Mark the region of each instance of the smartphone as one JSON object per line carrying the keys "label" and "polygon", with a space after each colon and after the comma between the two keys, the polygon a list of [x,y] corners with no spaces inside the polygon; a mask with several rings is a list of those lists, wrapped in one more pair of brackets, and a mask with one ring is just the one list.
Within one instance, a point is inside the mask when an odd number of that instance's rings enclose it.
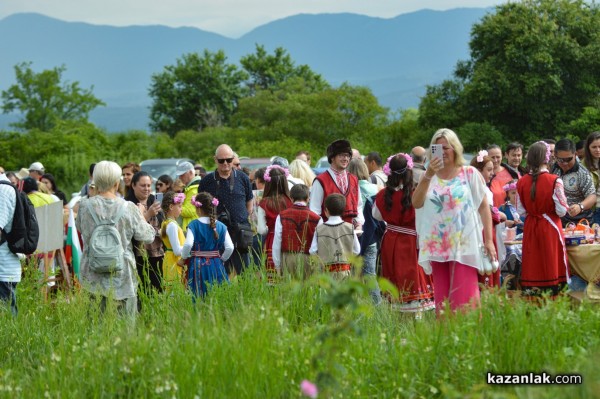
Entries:
{"label": "smartphone", "polygon": [[155,194],[155,201],[161,203],[163,198],[163,193],[159,193],[161,192]]}
{"label": "smartphone", "polygon": [[432,160],[434,158],[438,158],[442,160],[442,168],[443,166],[443,145],[441,144],[432,144],[431,147]]}

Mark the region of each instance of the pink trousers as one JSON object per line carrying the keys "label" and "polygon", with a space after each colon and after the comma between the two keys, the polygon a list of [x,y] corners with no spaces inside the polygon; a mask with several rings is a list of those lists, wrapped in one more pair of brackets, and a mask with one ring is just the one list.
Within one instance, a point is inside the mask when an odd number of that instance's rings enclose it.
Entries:
{"label": "pink trousers", "polygon": [[443,310],[445,300],[448,299],[452,310],[455,310],[465,305],[470,305],[473,309],[478,304],[480,296],[480,292],[478,284],[478,271],[474,268],[454,261],[444,262],[437,262],[431,261],[434,290],[434,297],[436,309],[438,313]]}

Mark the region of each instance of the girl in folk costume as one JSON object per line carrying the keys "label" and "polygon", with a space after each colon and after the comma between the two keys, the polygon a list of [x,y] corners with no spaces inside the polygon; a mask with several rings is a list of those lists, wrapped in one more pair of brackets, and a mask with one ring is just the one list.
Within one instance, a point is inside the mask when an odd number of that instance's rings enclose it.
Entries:
{"label": "girl in folk costume", "polygon": [[411,157],[407,154],[399,153],[388,158],[382,171],[388,176],[385,189],[378,192],[372,212],[375,219],[385,221],[387,226],[381,245],[382,276],[391,281],[398,289],[400,293],[400,311],[407,312],[418,312],[424,310],[431,310],[435,308],[433,297],[433,286],[430,276],[426,275],[418,263],[417,239],[415,225],[415,211],[411,200],[413,188],[412,172],[413,162]]}
{"label": "girl in folk costume", "polygon": [[517,185],[518,180],[513,180],[506,184],[503,188],[506,193],[506,203],[499,207],[499,211],[506,215],[506,226],[510,228],[516,227],[516,235],[523,234],[523,225],[525,218],[519,215],[516,209]]}
{"label": "girl in folk costume", "polygon": [[[482,150],[471,161],[470,165],[476,168],[481,174],[485,183],[485,194],[487,199],[491,214],[494,231],[493,238],[493,242],[498,254],[498,247],[497,238],[495,232],[496,226],[506,220],[506,216],[500,212],[497,207],[493,206],[493,194],[490,188],[491,181],[493,176],[494,166],[493,161],[486,150]],[[500,287],[501,283],[500,278],[500,269],[490,275],[480,274],[478,278],[479,283],[485,287]]]}
{"label": "girl in folk costume", "polygon": [[550,160],[551,153],[549,145],[543,142],[537,142],[530,147],[527,156],[527,166],[529,173],[521,178],[517,184],[517,211],[522,215],[526,215],[523,234],[521,284],[525,295],[532,297],[538,296],[545,291],[554,297],[561,291],[568,279],[566,251],[562,229],[561,217],[565,215],[568,209],[567,201],[564,192],[562,179],[548,172],[548,164]]}
{"label": "girl in folk costume", "polygon": [[188,285],[195,298],[206,295],[209,285],[219,284],[229,280],[223,264],[233,254],[234,246],[225,225],[216,219],[216,211],[219,201],[207,192],[200,192],[192,199],[192,203],[196,208],[198,218],[188,224],[186,238],[182,252],[182,258],[190,258],[188,273]]}
{"label": "girl in folk costume", "polygon": [[293,203],[290,197],[287,179],[289,173],[287,169],[277,165],[271,165],[266,170],[264,176],[265,185],[263,195],[257,210],[257,220],[258,224],[257,229],[258,233],[266,236],[263,247],[263,249],[266,254],[266,267],[268,282],[274,283],[277,273],[276,269],[272,256],[272,247],[274,239],[275,226],[276,220],[281,211],[291,207]]}
{"label": "girl in folk costume", "polygon": [[182,250],[185,239],[184,232],[175,220],[180,216],[185,195],[181,193],[177,193],[170,191],[165,193],[161,203],[162,210],[166,218],[161,225],[161,236],[165,249],[165,255],[163,261],[163,279],[166,287],[171,286],[183,280],[183,261],[181,260]]}

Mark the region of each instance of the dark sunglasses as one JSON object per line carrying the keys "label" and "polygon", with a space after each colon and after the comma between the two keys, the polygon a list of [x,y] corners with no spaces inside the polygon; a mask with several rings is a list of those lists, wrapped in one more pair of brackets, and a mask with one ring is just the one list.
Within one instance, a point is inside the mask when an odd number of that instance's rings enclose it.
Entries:
{"label": "dark sunglasses", "polygon": [[217,159],[218,163],[223,164],[226,162],[229,164],[233,162],[233,158],[228,158],[224,159]]}
{"label": "dark sunglasses", "polygon": [[556,158],[557,160],[557,162],[565,164],[570,162],[572,161],[574,157],[572,155],[571,157],[565,158]]}

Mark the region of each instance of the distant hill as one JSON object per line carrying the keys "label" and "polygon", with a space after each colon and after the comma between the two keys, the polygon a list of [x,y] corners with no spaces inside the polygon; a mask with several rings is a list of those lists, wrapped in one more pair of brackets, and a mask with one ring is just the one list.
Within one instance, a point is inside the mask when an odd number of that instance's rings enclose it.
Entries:
{"label": "distant hill", "polygon": [[[62,21],[37,14],[15,14],[0,20],[0,91],[14,83],[14,64],[32,60],[34,70],[39,71],[64,64],[67,68],[65,79],[79,81],[84,88],[94,86],[94,94],[106,102],[108,106],[93,112],[92,121],[110,131],[133,129],[147,129],[149,98],[147,94],[152,74],[159,72],[186,53],[223,49],[231,62],[237,63],[240,57],[253,52],[256,43],[264,45],[269,51],[280,46],[288,51],[297,64],[307,64],[335,85],[345,82],[369,86],[382,104],[393,109],[417,106],[427,84],[434,84],[449,77],[457,61],[468,57],[468,42],[472,25],[491,9],[466,8],[446,11],[423,10],[386,19],[350,14],[301,14],[268,23],[255,29],[238,39],[233,39],[194,28],[172,28],[161,26],[112,27]],[[6,126],[11,116],[0,115],[0,127]]]}

